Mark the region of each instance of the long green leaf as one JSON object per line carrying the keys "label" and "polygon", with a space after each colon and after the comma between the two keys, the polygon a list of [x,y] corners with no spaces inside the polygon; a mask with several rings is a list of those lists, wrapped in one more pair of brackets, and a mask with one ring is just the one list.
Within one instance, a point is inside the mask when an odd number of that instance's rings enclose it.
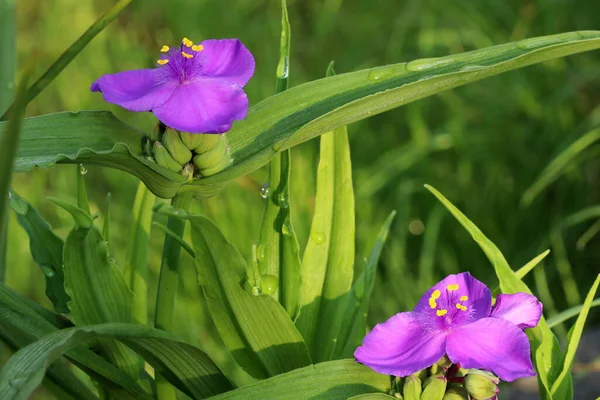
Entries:
{"label": "long green leaf", "polygon": [[349,397],[361,394],[375,392],[383,392],[389,389],[389,376],[378,374],[364,366],[357,363],[353,360],[340,360],[317,364],[289,372],[215,397],[210,400],[226,400],[230,399],[259,400],[267,399],[272,400],[308,399],[315,400],[345,400]]}
{"label": "long green leaf", "polygon": [[[32,343],[53,332],[72,326],[71,322],[58,315],[53,313],[10,289],[6,285],[0,284],[0,336],[5,341],[11,341],[15,351]],[[67,354],[67,358],[82,369],[98,382],[102,382],[104,388],[116,395],[123,396],[126,392],[134,398],[147,400],[151,397],[139,387],[136,382],[103,358],[84,348],[77,348]],[[70,379],[64,374],[60,374],[52,368],[48,372],[50,379],[63,380],[61,386],[68,389]]]}
{"label": "long green leaf", "polygon": [[200,350],[176,339],[166,332],[143,326],[115,323],[66,329],[51,334],[17,352],[8,362],[0,375],[0,398],[10,400],[26,400],[40,383],[48,366],[64,354],[84,343],[93,339],[102,339],[119,340],[136,351],[175,385],[191,397],[201,399],[232,389],[231,385],[207,356]]}
{"label": "long green leaf", "polygon": [[269,377],[309,365],[311,361],[305,343],[286,312],[276,300],[254,288],[251,293],[243,288],[244,283],[249,284],[245,278],[246,268],[244,260],[237,250],[227,241],[217,227],[208,218],[199,217],[190,217],[193,244],[196,255],[196,263],[199,280],[205,296],[209,311],[223,341],[238,363],[252,375],[256,377]]}
{"label": "long green leaf", "polygon": [[[37,165],[47,167],[57,162],[77,162],[87,164],[98,164],[124,170],[138,177],[159,197],[172,198],[178,191],[191,191],[198,195],[209,196],[215,194],[225,182],[248,173],[264,165],[277,153],[322,134],[348,124],[434,94],[488,77],[548,60],[600,48],[600,31],[581,31],[534,38],[440,58],[419,60],[334,76],[301,85],[269,98],[251,108],[246,119],[236,124],[227,134],[235,164],[217,175],[184,184],[185,178],[160,167],[142,157],[141,136],[134,130],[121,123],[115,124],[124,134],[116,134],[106,127],[106,112],[90,112],[75,114],[65,113],[38,117],[26,120],[17,165],[17,171],[26,171]],[[118,144],[136,138],[126,146]],[[97,136],[106,139],[98,144]]]}
{"label": "long green leaf", "polygon": [[368,394],[364,394],[356,396],[351,397],[347,400],[384,400],[395,399],[397,398],[383,393],[370,393]]}
{"label": "long green leaf", "polygon": [[[429,185],[424,186],[448,209],[457,220],[470,234],[486,255],[494,267],[497,276],[499,280],[502,293],[511,293],[524,292],[532,294],[530,290],[511,268],[500,251],[469,219],[438,191]],[[542,316],[537,326],[526,331],[529,338],[534,356],[533,360],[535,364],[539,382],[541,395],[548,400],[553,398],[550,389],[557,378],[562,360],[562,352],[555,337]]]}
{"label": "long green leaf", "polygon": [[300,297],[300,309],[296,324],[312,352],[315,362],[331,360],[343,318],[346,296],[352,287],[354,256],[354,201],[352,183],[350,155],[346,127],[342,127],[321,137],[321,145],[320,158],[317,175],[317,190],[314,213],[309,241],[306,247],[302,264],[302,283]]}
{"label": "long green leaf", "polygon": [[565,354],[562,369],[557,379],[553,382],[551,390],[552,394],[558,399],[568,398],[568,394],[572,394],[572,383],[570,378],[576,351],[582,335],[585,322],[588,316],[595,295],[600,284],[600,276],[599,274],[587,295],[578,318],[571,330],[569,336],[569,340]]}
{"label": "long green leaf", "polygon": [[69,311],[67,304],[70,298],[65,291],[64,286],[64,281],[63,260],[62,256],[64,243],[59,237],[55,235],[47,221],[24,199],[19,196],[13,191],[9,191],[10,205],[15,213],[19,224],[26,232],[29,238],[30,252],[34,260],[44,274],[46,285],[46,294],[53,304],[56,312],[63,313],[68,313]]}
{"label": "long green leaf", "polygon": [[[572,307],[568,309],[563,311],[547,320],[548,326],[551,328],[561,324],[571,318],[578,316],[583,309],[583,305],[577,305],[579,306]],[[600,306],[600,298],[597,298],[591,302],[590,308],[596,307]]]}
{"label": "long green leaf", "polygon": [[[110,9],[104,14],[93,24],[63,53],[59,57],[44,73],[25,93],[25,99],[27,103],[32,100],[53,81],[72,60],[86,47],[89,42],[111,22],[116,18],[119,14],[132,0],[120,0]],[[8,110],[0,119],[5,120],[8,113]]]}
{"label": "long green leaf", "polygon": [[[535,267],[550,253],[550,250],[547,250],[535,257],[515,272],[516,276],[520,279],[522,279]],[[502,292],[499,286],[491,293],[495,297]],[[548,322],[549,327],[551,327],[549,321]]]}
{"label": "long green leaf", "polygon": [[345,311],[343,313],[343,320],[337,340],[334,359],[352,357],[354,352],[362,341],[367,331],[367,317],[369,305],[375,282],[377,267],[382,250],[388,236],[391,225],[396,215],[396,211],[392,211],[381,227],[369,256],[365,263],[365,267],[362,273],[353,285],[351,291],[347,294]]}

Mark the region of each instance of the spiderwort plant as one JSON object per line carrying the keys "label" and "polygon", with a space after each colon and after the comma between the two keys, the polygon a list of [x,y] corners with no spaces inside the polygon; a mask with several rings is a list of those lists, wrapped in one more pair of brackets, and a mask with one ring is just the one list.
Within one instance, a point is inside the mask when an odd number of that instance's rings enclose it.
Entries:
{"label": "spiderwort plant", "polygon": [[378,325],[365,337],[362,345],[355,352],[356,360],[378,372],[401,377],[408,376],[431,366],[446,355],[452,363],[466,369],[478,369],[490,371],[503,380],[510,381],[523,377],[536,375],[530,357],[530,345],[523,329],[536,326],[542,314],[542,304],[533,296],[525,293],[499,294],[493,307],[491,292],[484,284],[467,273],[448,276],[426,292],[412,311],[397,314],[384,323]]}

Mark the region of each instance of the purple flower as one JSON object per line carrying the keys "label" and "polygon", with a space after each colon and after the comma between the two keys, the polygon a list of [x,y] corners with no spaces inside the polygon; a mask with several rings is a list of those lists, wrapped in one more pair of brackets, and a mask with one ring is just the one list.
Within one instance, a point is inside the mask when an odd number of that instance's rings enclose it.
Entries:
{"label": "purple flower", "polygon": [[127,71],[102,76],[91,85],[91,90],[102,92],[105,100],[131,111],[152,111],[158,119],[167,126],[184,132],[195,133],[223,133],[230,129],[233,120],[241,120],[247,115],[248,99],[242,88],[254,74],[255,62],[251,53],[238,39],[206,40],[196,46],[189,39],[184,38],[181,45],[173,49],[165,46],[160,50],[163,54],[157,62],[158,68]]}
{"label": "purple flower", "polygon": [[531,362],[529,341],[522,329],[536,326],[542,314],[542,305],[534,296],[524,293],[499,295],[493,308],[491,292],[485,285],[467,273],[448,276],[425,293],[412,312],[405,312],[397,314],[384,323],[378,325],[365,337],[362,345],[355,352],[356,360],[381,373],[398,376],[407,376],[433,365],[446,354],[452,362],[466,369],[476,368],[491,371],[503,380],[510,381],[523,377],[536,375]]}

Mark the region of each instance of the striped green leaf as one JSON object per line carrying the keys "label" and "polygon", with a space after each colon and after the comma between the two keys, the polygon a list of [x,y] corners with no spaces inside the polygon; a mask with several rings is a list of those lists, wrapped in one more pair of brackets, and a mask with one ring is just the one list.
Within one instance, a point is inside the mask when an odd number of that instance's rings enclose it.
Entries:
{"label": "striped green leaf", "polygon": [[439,58],[418,60],[353,72],[306,83],[264,100],[251,108],[245,120],[237,124],[227,133],[234,162],[231,167],[211,177],[185,183],[185,178],[160,167],[141,156],[143,135],[104,112],[62,113],[26,119],[17,160],[17,171],[27,171],[37,165],[47,167],[57,162],[74,162],[103,165],[124,170],[138,177],[158,196],[171,198],[179,191],[191,191],[197,195],[206,196],[214,195],[225,182],[248,173],[266,164],[275,154],[310,139],[348,124],[434,94],[488,77],[548,60],[600,48],[600,31],[579,31],[535,38]]}

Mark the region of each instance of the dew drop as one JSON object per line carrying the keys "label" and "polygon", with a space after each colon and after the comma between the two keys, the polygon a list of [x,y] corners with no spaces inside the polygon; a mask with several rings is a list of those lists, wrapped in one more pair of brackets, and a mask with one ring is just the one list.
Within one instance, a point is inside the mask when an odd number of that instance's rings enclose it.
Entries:
{"label": "dew drop", "polygon": [[454,59],[445,57],[443,58],[428,58],[416,60],[409,62],[406,66],[407,69],[412,72],[415,72],[427,70],[434,68],[443,66],[450,63],[454,62]]}
{"label": "dew drop", "polygon": [[311,232],[311,239],[318,245],[320,245],[324,243],[326,239],[326,237],[324,233],[320,232]]}
{"label": "dew drop", "polygon": [[289,237],[293,236],[292,235],[292,230],[290,221],[288,216],[288,218],[286,218],[282,226],[281,230],[283,235]]}
{"label": "dew drop", "polygon": [[278,284],[278,279],[276,276],[270,275],[264,275],[262,276],[261,277],[261,288],[263,293],[268,294],[273,294],[277,290]]}
{"label": "dew drop", "polygon": [[258,262],[260,262],[264,261],[265,257],[265,247],[263,244],[259,244],[256,250],[256,257]]}
{"label": "dew drop", "polygon": [[87,174],[88,171],[87,170],[82,163],[81,165],[80,163],[80,174],[83,175]]}
{"label": "dew drop", "polygon": [[269,182],[267,182],[261,187],[260,192],[261,197],[265,199],[269,196],[269,190],[270,192],[269,186]]}
{"label": "dew drop", "polygon": [[48,277],[53,277],[55,276],[55,272],[53,266],[46,264],[41,264],[40,266],[45,276],[46,275]]}
{"label": "dew drop", "polygon": [[368,79],[372,81],[376,81],[383,80],[392,76],[404,73],[407,71],[406,64],[405,63],[401,64],[398,64],[390,66],[374,68],[370,70],[368,75]]}
{"label": "dew drop", "polygon": [[278,196],[278,202],[280,207],[285,208],[287,209],[289,206],[289,199],[287,193],[281,192]]}

